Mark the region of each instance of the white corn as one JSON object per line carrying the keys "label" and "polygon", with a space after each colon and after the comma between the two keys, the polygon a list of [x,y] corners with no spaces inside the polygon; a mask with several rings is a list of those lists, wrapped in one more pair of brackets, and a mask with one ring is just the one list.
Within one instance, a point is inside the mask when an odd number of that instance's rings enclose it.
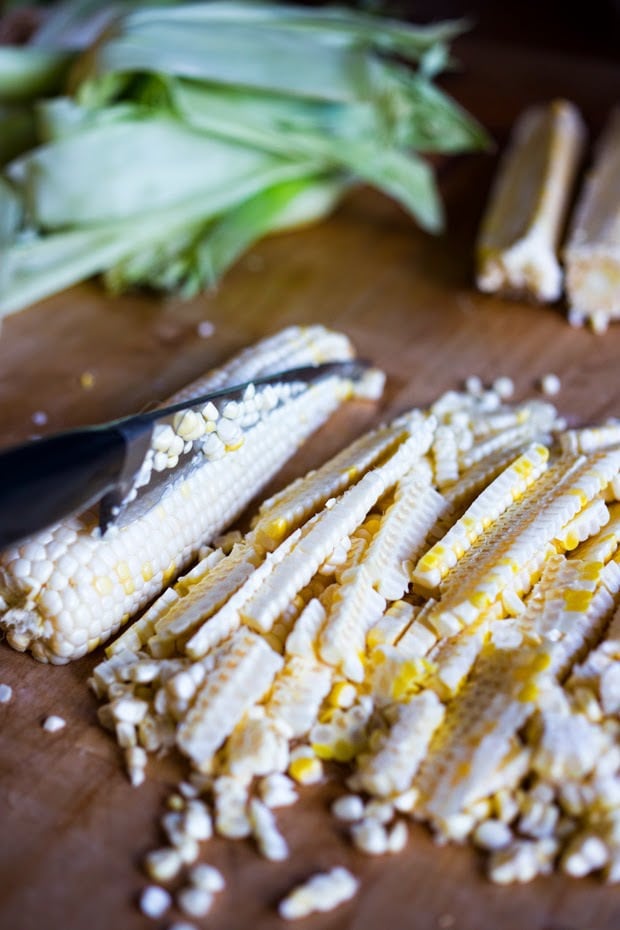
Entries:
{"label": "white corn", "polygon": [[[195,558],[201,545],[235,519],[249,501],[305,439],[353,391],[350,380],[331,377],[285,402],[245,432],[242,446],[195,470],[189,476],[170,485],[157,505],[125,525],[110,529],[102,539],[98,534],[96,513],[91,511],[52,527],[20,546],[8,549],[0,559],[0,601],[3,605],[0,622],[10,644],[20,650],[30,649],[39,660],[61,663],[85,654],[110,636],[167,585]],[[297,365],[345,359],[353,354],[347,338],[318,327],[292,327],[252,348],[172,399],[188,399],[203,392]]]}

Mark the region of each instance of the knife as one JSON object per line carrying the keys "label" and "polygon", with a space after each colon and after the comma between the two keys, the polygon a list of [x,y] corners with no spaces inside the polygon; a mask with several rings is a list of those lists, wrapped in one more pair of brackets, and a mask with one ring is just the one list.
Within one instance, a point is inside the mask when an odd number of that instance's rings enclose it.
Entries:
{"label": "knife", "polygon": [[159,469],[155,467],[154,431],[157,425],[174,424],[175,416],[190,410],[201,411],[209,403],[219,412],[227,403],[244,401],[249,398],[264,399],[264,409],[272,410],[324,379],[335,376],[357,381],[370,369],[369,362],[356,359],[295,368],[183,400],[177,403],[104,423],[53,434],[0,452],[0,548],[15,544],[69,516],[80,513],[98,503],[100,532],[105,533],[112,524],[122,525],[156,504],[172,482],[206,463],[201,441],[186,441],[176,465]]}

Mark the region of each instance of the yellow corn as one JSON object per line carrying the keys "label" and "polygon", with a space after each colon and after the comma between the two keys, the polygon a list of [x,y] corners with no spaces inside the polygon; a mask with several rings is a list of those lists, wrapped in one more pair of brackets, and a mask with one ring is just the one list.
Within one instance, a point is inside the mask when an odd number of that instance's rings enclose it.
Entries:
{"label": "yellow corn", "polygon": [[583,146],[585,131],[576,107],[565,101],[558,100],[548,105],[533,107],[521,115],[513,130],[510,146],[503,158],[483,221],[477,246],[477,284],[482,291],[493,292],[522,293],[539,301],[553,301],[562,293],[562,274],[556,252],[566,210],[570,201],[573,182]]}
{"label": "yellow corn", "polygon": [[[13,648],[31,651],[39,660],[60,663],[79,657],[108,638],[177,576],[196,556],[201,546],[229,524],[299,445],[332,412],[351,389],[350,381],[332,377],[286,402],[245,431],[243,445],[209,461],[185,479],[172,484],[155,507],[124,526],[110,529],[102,539],[97,533],[95,511],[70,519],[0,556],[0,626]],[[173,400],[189,399],[197,394],[292,366],[349,358],[353,351],[345,337],[318,327],[292,327],[242,353],[227,365],[175,396]]]}

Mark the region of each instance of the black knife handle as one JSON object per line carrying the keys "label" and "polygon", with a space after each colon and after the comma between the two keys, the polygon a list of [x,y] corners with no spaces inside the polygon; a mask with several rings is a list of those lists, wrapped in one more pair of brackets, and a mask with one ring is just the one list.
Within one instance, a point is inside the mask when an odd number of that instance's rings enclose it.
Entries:
{"label": "black knife handle", "polygon": [[71,514],[82,511],[94,503],[115,486],[125,460],[127,438],[122,428],[110,427],[101,430],[95,427],[74,430],[33,441],[0,453],[0,548],[15,543]]}

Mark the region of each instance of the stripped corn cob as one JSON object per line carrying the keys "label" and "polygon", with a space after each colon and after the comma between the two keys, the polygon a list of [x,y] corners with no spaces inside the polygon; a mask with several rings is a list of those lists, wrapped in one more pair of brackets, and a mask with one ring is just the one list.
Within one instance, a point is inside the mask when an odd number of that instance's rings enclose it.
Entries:
{"label": "stripped corn cob", "polygon": [[566,283],[569,306],[569,322],[577,326],[589,321],[596,332],[604,332],[609,322],[620,317],[620,119],[620,109],[616,109],[612,114],[598,146],[596,160],[577,205],[564,254],[566,269]]}
{"label": "stripped corn cob", "polygon": [[514,128],[509,150],[505,153],[483,222],[477,247],[477,284],[482,291],[520,292],[539,301],[553,301],[562,294],[562,275],[556,252],[585,136],[583,124],[576,108],[566,101],[558,100],[546,106],[534,107],[522,114]]}
{"label": "stripped corn cob", "polygon": [[[98,535],[94,510],[41,533],[23,545],[5,552],[0,561],[0,625],[11,645],[20,650],[29,649],[38,660],[61,663],[82,655],[112,635],[130,616],[140,610],[196,556],[201,545],[231,522],[277,469],[352,390],[350,381],[332,377],[266,413],[245,431],[243,444],[228,451],[216,432],[210,433],[207,442],[215,438],[221,449],[185,479],[172,484],[156,506],[127,525],[109,530],[103,538]],[[176,401],[290,366],[349,358],[353,352],[346,338],[319,327],[293,327],[244,352],[227,365],[172,398]]]}

